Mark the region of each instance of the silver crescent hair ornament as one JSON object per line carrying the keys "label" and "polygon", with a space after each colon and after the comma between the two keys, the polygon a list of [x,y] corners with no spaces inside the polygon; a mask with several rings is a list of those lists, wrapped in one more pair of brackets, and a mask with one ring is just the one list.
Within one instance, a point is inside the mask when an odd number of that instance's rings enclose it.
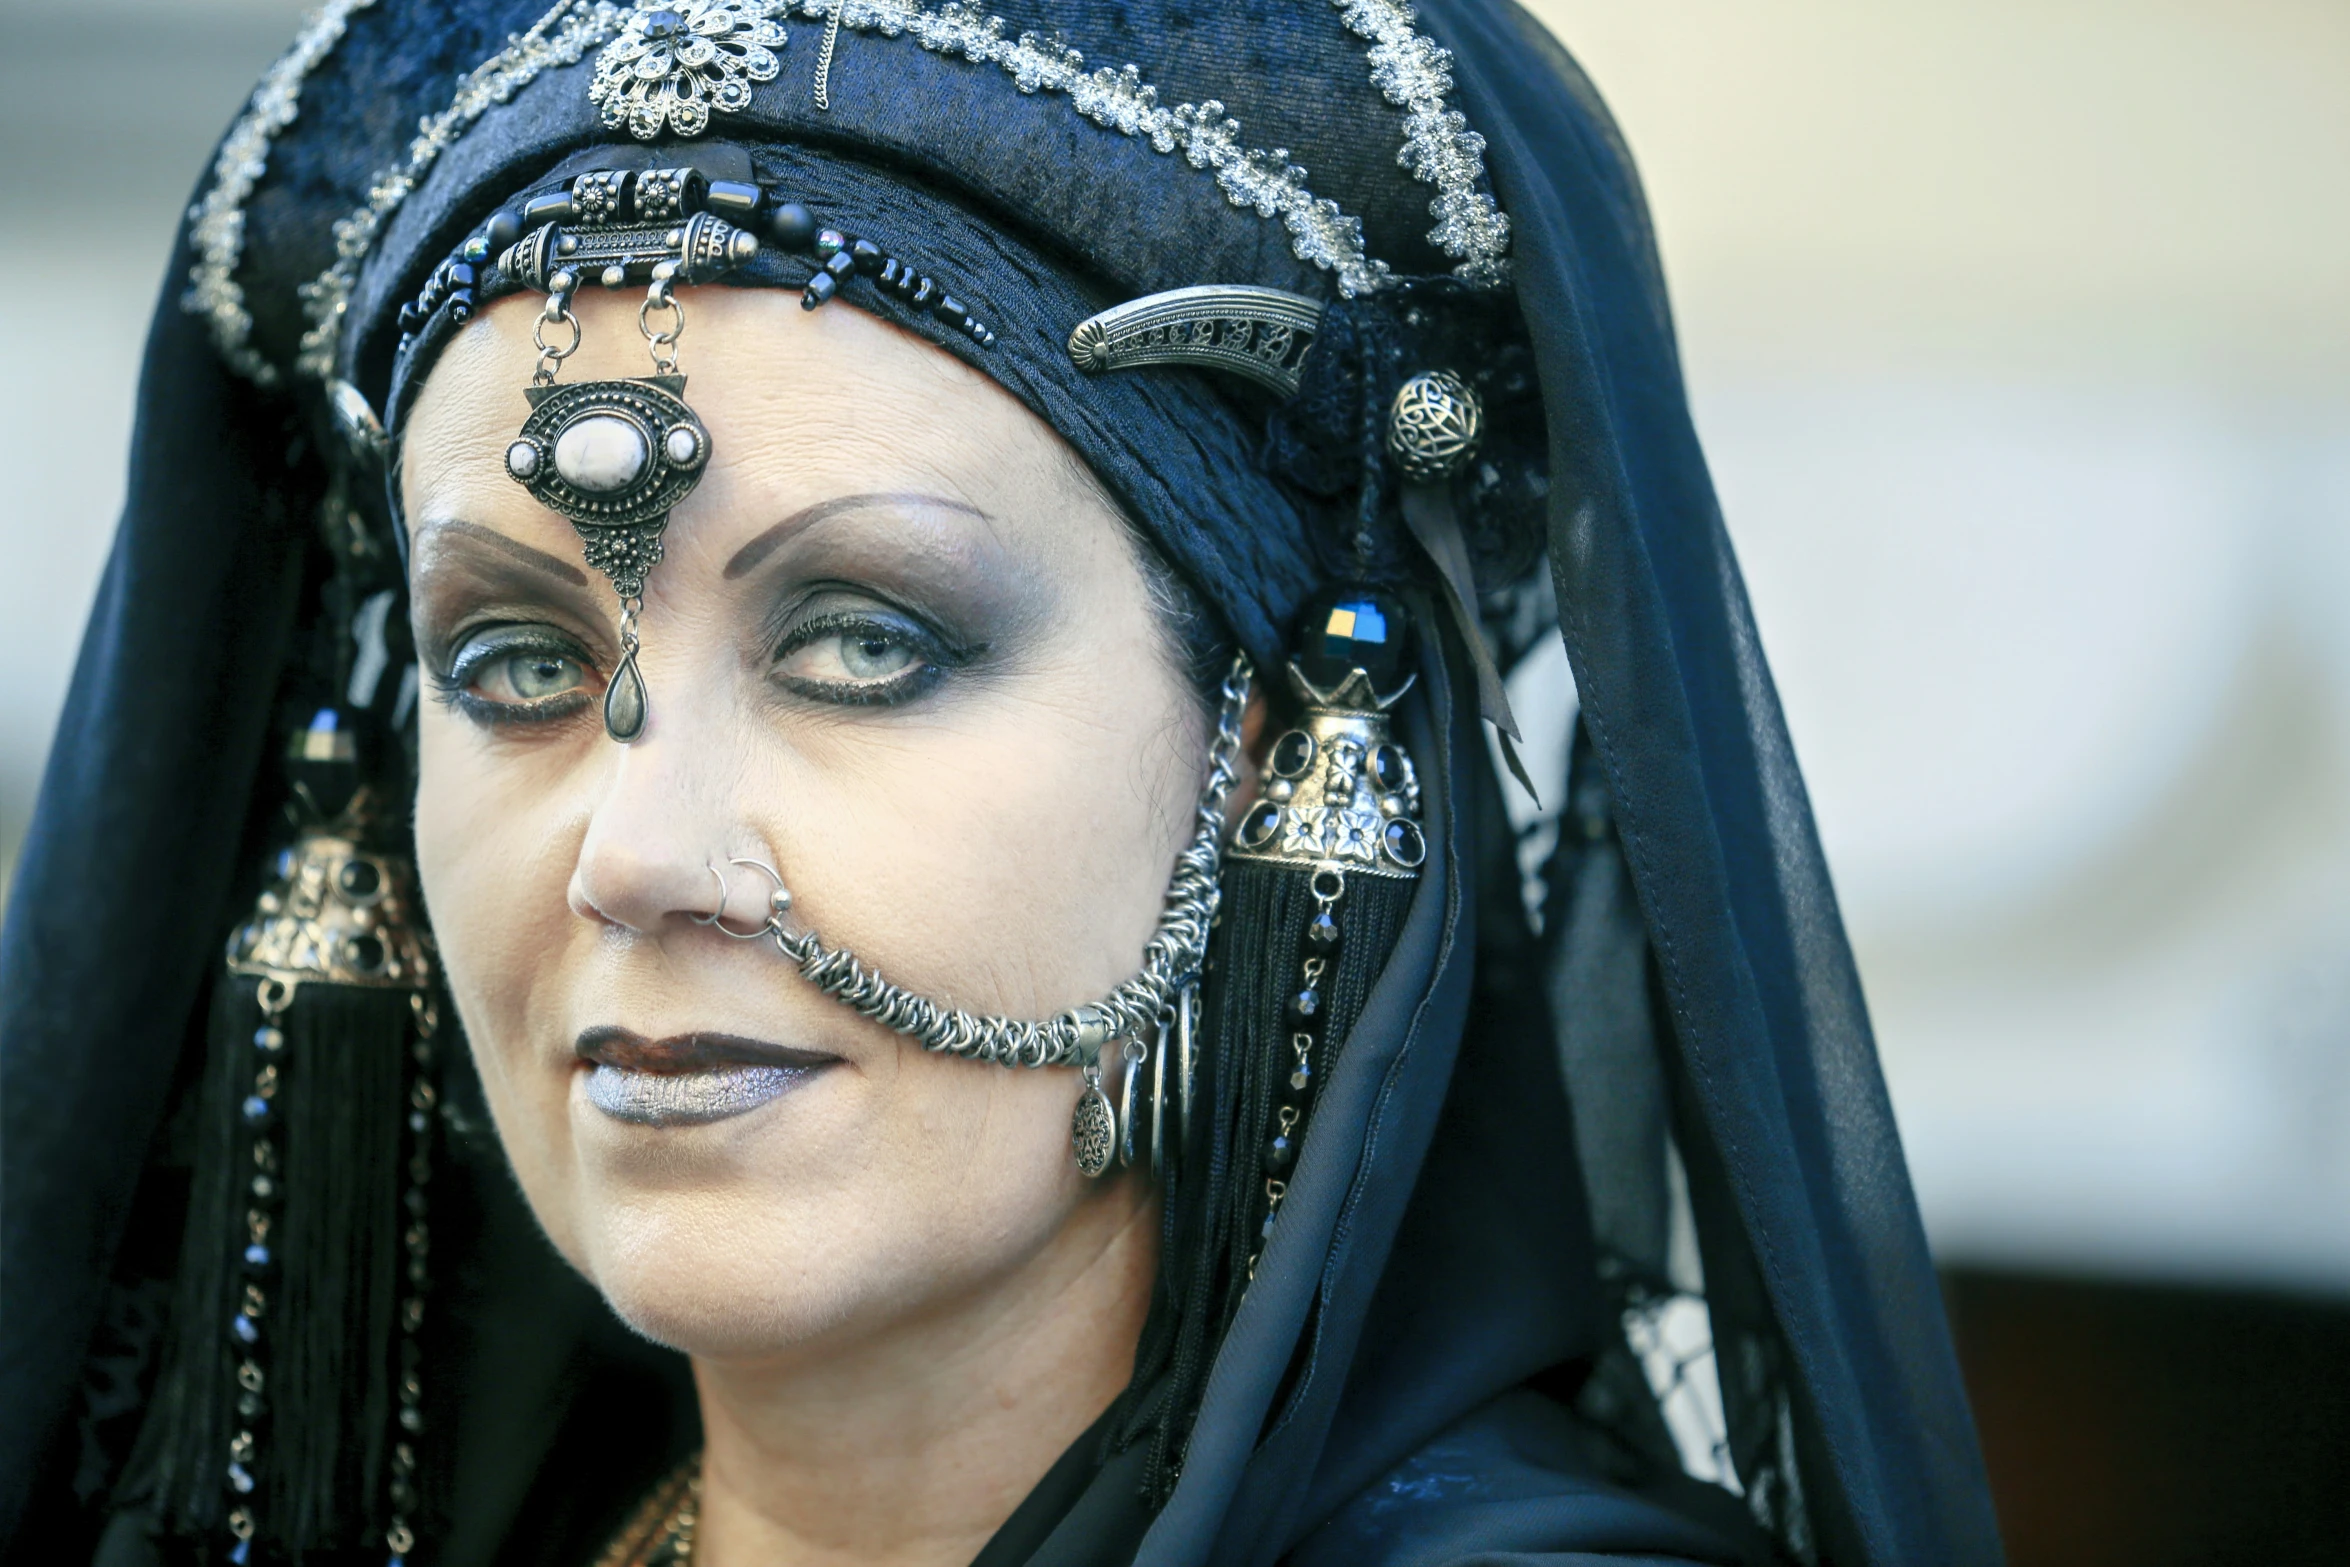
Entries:
{"label": "silver crescent hair ornament", "polygon": [[1246,655],[1238,655],[1223,684],[1216,732],[1210,746],[1208,776],[1199,799],[1192,837],[1179,855],[1157,928],[1145,946],[1142,965],[1136,975],[1097,1001],[1049,1019],[1032,1021],[974,1014],[911,992],[891,982],[848,949],[828,947],[813,930],[794,930],[785,922],[791,902],[779,876],[764,934],[813,986],[861,1015],[919,1041],[928,1050],[1009,1066],[1097,1066],[1104,1044],[1151,1030],[1170,1012],[1183,1016],[1184,992],[1197,981],[1218,904],[1225,805],[1237,776],[1245,714],[1254,673]]}
{"label": "silver crescent hair ornament", "polygon": [[1202,285],[1140,297],[1094,315],[1078,325],[1067,343],[1072,365],[1088,375],[1158,364],[1186,365],[1235,373],[1286,397],[1298,392],[1305,359],[1322,318],[1323,306],[1316,300],[1280,289],[1251,285]]}

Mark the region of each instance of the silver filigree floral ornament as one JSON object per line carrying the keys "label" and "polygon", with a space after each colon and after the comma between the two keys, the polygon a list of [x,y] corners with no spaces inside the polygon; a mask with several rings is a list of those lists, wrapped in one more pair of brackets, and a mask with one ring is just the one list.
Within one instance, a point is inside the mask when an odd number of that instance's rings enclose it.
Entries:
{"label": "silver filigree floral ornament", "polygon": [[[507,472],[538,500],[570,521],[581,538],[586,561],[610,579],[620,600],[620,658],[607,685],[602,715],[610,738],[627,744],[642,734],[650,708],[638,660],[645,577],[661,559],[669,512],[697,486],[711,455],[709,432],[684,397],[675,348],[686,326],[675,285],[707,281],[752,259],[760,248],[758,237],[701,208],[708,184],[696,170],[593,171],[575,178],[568,191],[530,203],[525,214],[541,221],[500,256],[500,271],[548,296],[533,331],[541,357],[527,392],[532,410],[505,454]],[[570,303],[584,280],[615,289],[647,283],[637,320],[653,359],[651,376],[557,385],[559,366],[579,347],[582,331]]]}
{"label": "silver filigree floral ornament", "polygon": [[666,133],[692,138],[707,129],[712,114],[739,112],[750,105],[754,85],[773,80],[781,71],[776,52],[787,44],[787,33],[777,17],[785,8],[784,0],[674,0],[667,4],[640,5],[598,57],[589,93],[607,128],[627,128],[637,139],[650,141]]}

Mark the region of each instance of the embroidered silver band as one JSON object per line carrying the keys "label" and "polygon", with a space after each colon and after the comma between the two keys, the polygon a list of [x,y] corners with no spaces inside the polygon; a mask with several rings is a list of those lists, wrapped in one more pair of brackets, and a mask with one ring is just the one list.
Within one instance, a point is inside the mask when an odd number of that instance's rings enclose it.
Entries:
{"label": "embroidered silver band", "polygon": [[296,364],[300,371],[321,379],[333,374],[343,320],[360,267],[387,220],[415,188],[432,164],[493,106],[506,101],[543,71],[576,63],[588,50],[613,38],[630,13],[608,0],[560,0],[540,21],[463,79],[449,108],[423,120],[402,165],[379,173],[371,184],[367,203],[334,225],[337,261],[298,291],[310,326],[303,336]]}
{"label": "embroidered silver band", "polygon": [[267,157],[277,135],[297,117],[302,84],[342,38],[350,15],[373,4],[375,0],[328,0],[256,86],[247,110],[222,142],[214,164],[214,183],[190,213],[190,242],[197,256],[182,303],[185,310],[208,319],[219,351],[231,366],[265,387],[279,381],[278,371],[249,346],[253,322],[234,274],[243,253],[244,206],[265,170]]}
{"label": "embroidered silver band", "polygon": [[1253,285],[1207,285],[1167,291],[1130,301],[1086,319],[1073,332],[1067,345],[1072,362],[1081,372],[1096,373],[1155,364],[1179,364],[1219,369],[1245,376],[1287,397],[1298,391],[1304,358],[1323,313],[1319,301],[1286,291]]}
{"label": "embroidered silver band", "polygon": [[1450,53],[1414,31],[1414,12],[1401,0],[1333,0],[1349,30],[1370,41],[1371,79],[1390,103],[1404,109],[1407,139],[1396,160],[1419,180],[1438,188],[1429,210],[1438,221],[1427,237],[1440,251],[1459,260],[1454,274],[1471,283],[1494,286],[1508,282],[1508,220],[1492,197],[1476,188],[1483,175],[1484,138],[1468,128],[1464,114],[1445,106],[1453,87]]}

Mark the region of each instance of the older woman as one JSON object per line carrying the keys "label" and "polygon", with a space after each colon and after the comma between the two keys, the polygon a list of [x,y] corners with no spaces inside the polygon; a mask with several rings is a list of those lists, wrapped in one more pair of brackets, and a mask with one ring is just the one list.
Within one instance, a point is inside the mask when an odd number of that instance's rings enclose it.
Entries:
{"label": "older woman", "polygon": [[[8,924],[3,1532],[57,1560],[909,1563],[1997,1560],[1979,1469],[1832,898],[1687,419],[1636,187],[1588,85],[1504,2],[1014,5],[1010,21],[910,0],[565,0],[550,10],[336,0],[271,74],[217,156],[149,355],[129,506]],[[1536,678],[1561,632],[1580,699]]]}

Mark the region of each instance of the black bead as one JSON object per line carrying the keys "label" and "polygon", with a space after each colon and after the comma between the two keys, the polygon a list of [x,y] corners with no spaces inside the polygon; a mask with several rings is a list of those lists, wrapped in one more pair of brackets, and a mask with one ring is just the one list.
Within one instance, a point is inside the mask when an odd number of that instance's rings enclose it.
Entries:
{"label": "black bead", "polygon": [[1257,849],[1270,841],[1277,830],[1281,819],[1281,808],[1272,802],[1260,801],[1252,806],[1240,825],[1237,836],[1240,846],[1246,849]]}
{"label": "black bead", "polygon": [[1287,1171],[1294,1162],[1295,1150],[1292,1138],[1288,1134],[1277,1133],[1263,1146],[1261,1162],[1266,1174],[1279,1175]]}
{"label": "black bead", "polygon": [[1400,747],[1393,744],[1382,744],[1373,750],[1370,760],[1370,770],[1375,786],[1383,793],[1398,793],[1406,787],[1407,771],[1404,755]]}
{"label": "black bead", "polygon": [[1304,1096],[1311,1088],[1313,1075],[1310,1062],[1301,1062],[1294,1066],[1287,1080],[1287,1085],[1293,1095]]}
{"label": "black bead", "polygon": [[1386,824],[1383,834],[1383,846],[1389,859],[1401,867],[1414,870],[1424,862],[1426,855],[1425,839],[1419,828],[1409,820],[1393,820]]}
{"label": "black bead", "polygon": [[824,263],[823,271],[836,279],[844,278],[857,268],[853,249],[844,248],[833,253]]}
{"label": "black bead", "polygon": [[271,1119],[272,1109],[269,1100],[255,1094],[243,1100],[241,1107],[242,1117],[248,1126],[257,1127],[265,1125]]}
{"label": "black bead", "polygon": [[452,321],[461,326],[472,319],[474,312],[474,295],[471,289],[462,289],[454,292],[449,302]]}
{"label": "black bead", "polygon": [[411,301],[402,303],[398,313],[398,325],[401,332],[405,335],[413,334],[419,325],[415,304]]}
{"label": "black bead", "polygon": [[896,289],[905,270],[903,264],[894,257],[885,259],[879,274],[879,280],[883,286]]}
{"label": "black bead", "polygon": [[1315,989],[1306,989],[1294,994],[1288,1001],[1288,1011],[1293,1020],[1307,1023],[1318,1017],[1321,1007],[1321,998]]}
{"label": "black bead", "polygon": [[858,272],[870,276],[880,272],[887,257],[885,253],[879,246],[868,240],[860,238],[851,241],[847,252]]}
{"label": "black bead", "polygon": [[1307,928],[1306,936],[1309,943],[1324,950],[1334,950],[1341,942],[1341,930],[1330,909],[1326,906],[1319,909]]}
{"label": "black bead", "polygon": [[452,261],[446,268],[445,275],[447,283],[454,288],[470,289],[476,283],[476,272],[473,265],[464,261]]}
{"label": "black bead", "polygon": [[968,320],[968,310],[951,295],[943,295],[932,307],[934,314],[939,318],[958,328],[964,327]]}
{"label": "black bead", "polygon": [[816,232],[815,220],[807,207],[797,202],[786,202],[776,207],[768,217],[769,233],[778,244],[790,251],[806,250],[814,241]]}
{"label": "black bead", "polygon": [[570,194],[566,190],[543,194],[528,201],[522,210],[522,222],[526,227],[534,229],[546,223],[570,221],[574,214]]}
{"label": "black bead", "polygon": [[747,215],[756,212],[762,194],[756,185],[742,182],[713,180],[709,182],[703,196],[704,204],[707,209],[733,214]]}
{"label": "black bead", "polygon": [[382,879],[380,867],[373,861],[363,858],[354,858],[344,863],[337,875],[337,886],[348,899],[370,899],[380,890]]}
{"label": "black bead", "polygon": [[802,298],[803,309],[812,310],[832,298],[837,289],[837,282],[834,276],[826,271],[819,271],[811,277],[803,291]]}
{"label": "black bead", "polygon": [[1341,684],[1352,669],[1362,668],[1377,689],[1392,690],[1404,672],[1410,637],[1409,614],[1396,596],[1357,584],[1336,586],[1314,597],[1300,616],[1294,659],[1306,679],[1326,690]]}
{"label": "black bead", "polygon": [[927,277],[921,277],[910,297],[912,304],[919,308],[927,308],[938,295],[940,291],[935,283]]}
{"label": "black bead", "polygon": [[1271,770],[1279,777],[1294,779],[1303,775],[1311,765],[1317,749],[1316,743],[1310,734],[1300,729],[1286,732],[1276,743],[1270,757]]}
{"label": "black bead", "polygon": [[386,954],[382,941],[372,934],[360,934],[350,938],[345,942],[344,954],[346,961],[354,968],[364,973],[373,973],[382,967]]}
{"label": "black bead", "polygon": [[243,1420],[252,1421],[259,1419],[266,1411],[266,1401],[260,1394],[245,1392],[238,1397],[236,1404],[237,1413]]}
{"label": "black bead", "polygon": [[501,209],[490,218],[484,232],[489,249],[493,257],[512,245],[521,236],[521,221],[511,209]]}
{"label": "black bead", "polygon": [[254,1048],[265,1056],[276,1057],[284,1051],[286,1042],[283,1032],[274,1025],[265,1024],[255,1031],[253,1038]]}

